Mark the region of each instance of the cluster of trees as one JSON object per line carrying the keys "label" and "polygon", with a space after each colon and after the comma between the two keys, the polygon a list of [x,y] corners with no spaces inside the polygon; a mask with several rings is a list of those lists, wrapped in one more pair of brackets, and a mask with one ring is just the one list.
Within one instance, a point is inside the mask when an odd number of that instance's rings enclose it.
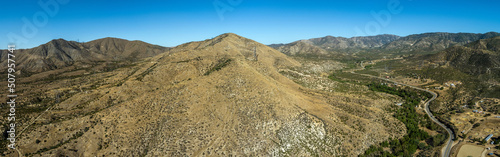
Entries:
{"label": "cluster of trees", "polygon": [[409,100],[413,100],[418,101],[420,100],[415,100],[420,98],[424,99],[428,98],[432,98],[432,94],[425,92],[417,92],[405,89],[400,89],[392,87],[387,86],[386,84],[380,83],[371,83],[369,84],[368,85],[369,89],[373,91],[382,92],[390,94],[399,96],[403,98],[408,101]]}
{"label": "cluster of trees", "polygon": [[420,100],[432,97],[432,95],[428,94],[420,93],[413,91],[391,87],[383,84],[378,84],[372,83],[368,85],[370,90],[386,93],[399,96],[405,100],[401,108],[398,109],[393,116],[404,123],[407,129],[407,133],[402,139],[395,139],[383,142],[378,146],[372,146],[361,155],[359,156],[410,156],[415,153],[417,149],[423,150],[427,150],[435,146],[441,145],[446,140],[446,136],[439,134],[435,136],[431,136],[426,132],[420,129],[419,126],[426,127],[432,129],[438,129],[437,125],[433,124],[428,117],[418,114],[415,109],[415,106],[419,104]]}

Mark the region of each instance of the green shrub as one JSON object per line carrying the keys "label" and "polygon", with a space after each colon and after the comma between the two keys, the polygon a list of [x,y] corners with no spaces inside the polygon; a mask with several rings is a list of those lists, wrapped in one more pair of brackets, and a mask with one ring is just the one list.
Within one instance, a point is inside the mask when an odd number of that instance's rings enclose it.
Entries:
{"label": "green shrub", "polygon": [[232,60],[231,59],[227,59],[223,58],[224,59],[219,60],[217,64],[206,72],[204,75],[206,76],[213,72],[221,70],[222,68],[228,65],[229,65]]}

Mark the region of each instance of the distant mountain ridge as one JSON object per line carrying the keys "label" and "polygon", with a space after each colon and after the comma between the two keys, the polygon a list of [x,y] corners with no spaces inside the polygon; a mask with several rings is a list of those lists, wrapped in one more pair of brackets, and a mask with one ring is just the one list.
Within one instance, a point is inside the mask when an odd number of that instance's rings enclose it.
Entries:
{"label": "distant mountain ridge", "polygon": [[[327,54],[326,50],[323,49],[318,46],[317,46],[306,40],[300,40],[302,41],[297,41],[289,44],[280,46],[276,48],[277,50],[285,54],[292,56],[303,54],[307,54],[312,55],[310,54],[317,55],[325,55]],[[303,53],[306,52],[308,53]]]}
{"label": "distant mountain ridge", "polygon": [[378,36],[356,37],[349,38],[328,36],[320,38],[316,38],[305,40],[301,40],[297,41],[287,44],[273,44],[269,46],[274,48],[285,54],[293,56],[300,55],[304,56],[308,56],[315,55],[313,56],[329,55],[346,49],[361,48],[372,48],[379,47],[383,45],[398,39],[401,37],[394,35],[376,35]]}
{"label": "distant mountain ridge", "polygon": [[450,47],[459,45],[463,45],[482,39],[486,39],[491,38],[496,36],[500,36],[500,33],[494,32],[490,32],[482,34],[468,33],[445,33],[439,32],[437,33],[427,33],[411,35],[401,38],[385,45],[380,48],[385,49],[399,49],[402,51],[438,51],[443,50]]}
{"label": "distant mountain ridge", "polygon": [[[319,48],[330,54],[340,52],[349,52],[350,49],[357,49],[377,51],[413,53],[412,52],[418,53],[427,52],[437,52],[456,45],[463,45],[482,39],[493,38],[491,37],[500,36],[500,33],[494,32],[490,32],[482,34],[468,33],[443,33],[439,32],[435,33],[430,33],[416,34],[403,37],[395,35],[387,35],[389,34],[363,37],[355,37],[349,38],[328,36],[319,38],[314,38],[305,40],[301,40],[286,44],[278,44],[268,45],[286,54],[291,55],[318,54],[323,51],[316,49]],[[297,44],[300,42],[308,44]],[[314,49],[310,47],[315,47]]]}
{"label": "distant mountain ridge", "polygon": [[402,37],[395,35],[384,34],[384,35],[371,36],[361,37],[353,37],[349,38],[339,37],[328,36],[321,38],[315,38],[304,41],[308,41],[312,44],[320,47],[324,49],[335,49],[358,48],[370,48],[379,47],[396,40]]}
{"label": "distant mountain ridge", "polygon": [[[338,54],[363,51],[369,53],[373,51],[385,53],[403,52],[407,53],[438,52],[450,47],[464,45],[481,39],[485,39],[500,36],[500,33],[492,32],[482,34],[466,33],[427,33],[411,35],[404,37],[386,34],[374,36],[345,38],[329,36],[298,41],[286,44],[273,44],[269,46],[285,54],[293,56],[332,56],[332,54]],[[31,49],[18,50],[16,58],[18,69],[29,72],[39,72],[67,67],[76,64],[86,64],[103,61],[120,61],[135,60],[153,56],[168,51],[170,48],[150,44],[140,41],[132,41],[115,38],[103,38],[83,43],[61,39],[56,39],[47,43]],[[0,58],[4,68],[7,63],[7,50],[0,50]]]}
{"label": "distant mountain ridge", "polygon": [[[104,38],[102,39],[95,40],[88,42],[82,43],[74,41],[69,41],[62,39],[56,39],[34,48],[18,50],[16,53],[16,60],[17,68],[23,71],[32,72],[39,72],[61,68],[77,64],[87,64],[102,61],[117,61],[134,60],[154,56],[164,52],[170,48],[150,44],[140,41],[132,41],[115,38]],[[7,65],[7,51],[2,49],[1,54],[2,65]]]}

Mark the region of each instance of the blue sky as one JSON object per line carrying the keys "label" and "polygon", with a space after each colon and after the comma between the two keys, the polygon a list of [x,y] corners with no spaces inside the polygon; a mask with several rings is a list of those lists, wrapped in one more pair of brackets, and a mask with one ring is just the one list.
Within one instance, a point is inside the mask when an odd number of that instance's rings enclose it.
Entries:
{"label": "blue sky", "polygon": [[[379,0],[324,1],[314,0],[305,1],[283,0],[186,0],[178,1],[161,0],[141,1],[109,0],[42,0],[38,1],[28,0],[4,1],[0,13],[0,43],[4,45],[6,50],[8,43],[16,44],[20,48],[31,48],[58,38],[69,40],[89,41],[106,37],[114,37],[132,40],[141,40],[146,42],[163,46],[175,46],[186,42],[203,40],[228,32],[232,32],[265,44],[292,42],[298,40],[325,36],[329,35],[346,37],[385,34],[394,34],[402,36],[428,32],[460,32],[483,33],[493,31],[500,32],[500,18],[498,8],[500,4],[499,0],[451,1],[409,0]],[[49,5],[45,7],[37,2],[57,5]],[[36,31],[29,29],[34,27]]]}

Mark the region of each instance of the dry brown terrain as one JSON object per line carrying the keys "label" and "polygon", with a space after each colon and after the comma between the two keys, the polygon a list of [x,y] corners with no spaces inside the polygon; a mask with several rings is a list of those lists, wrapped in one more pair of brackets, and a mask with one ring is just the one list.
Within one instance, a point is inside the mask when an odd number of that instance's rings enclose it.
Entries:
{"label": "dry brown terrain", "polygon": [[[402,137],[406,131],[404,125],[385,110],[390,105],[394,105],[395,96],[368,91],[366,87],[353,85],[357,94],[334,90],[343,86],[324,77],[325,72],[339,67],[338,63],[305,63],[296,61],[273,49],[251,40],[232,34],[224,34],[212,39],[180,45],[165,53],[111,70],[106,70],[104,66],[64,71],[52,76],[40,74],[23,79],[20,87],[19,130],[25,129],[18,139],[19,150],[23,155],[34,156],[228,156],[317,156],[355,156],[365,151],[370,145],[379,143],[388,139]],[[6,151],[7,156],[18,156],[16,151]],[[295,72],[296,76],[292,77],[288,74]]]}
{"label": "dry brown terrain", "polygon": [[457,155],[457,157],[470,157],[468,156],[475,157],[481,157],[483,152],[484,148],[480,146],[470,145],[463,145],[460,149]]}

